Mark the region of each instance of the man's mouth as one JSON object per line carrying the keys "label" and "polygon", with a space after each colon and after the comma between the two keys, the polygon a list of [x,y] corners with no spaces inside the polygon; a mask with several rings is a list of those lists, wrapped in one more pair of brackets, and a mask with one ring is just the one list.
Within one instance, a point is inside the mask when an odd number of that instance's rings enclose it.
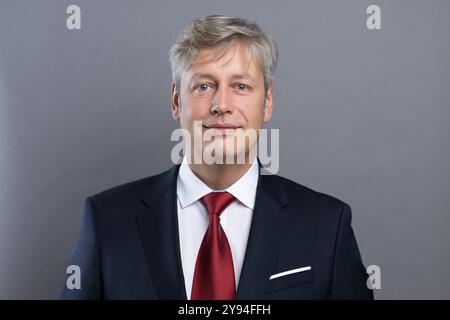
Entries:
{"label": "man's mouth", "polygon": [[220,134],[233,133],[235,129],[241,128],[241,127],[236,125],[227,123],[222,123],[224,124],[219,124],[203,125],[203,127],[207,129],[211,129],[215,131],[222,133]]}

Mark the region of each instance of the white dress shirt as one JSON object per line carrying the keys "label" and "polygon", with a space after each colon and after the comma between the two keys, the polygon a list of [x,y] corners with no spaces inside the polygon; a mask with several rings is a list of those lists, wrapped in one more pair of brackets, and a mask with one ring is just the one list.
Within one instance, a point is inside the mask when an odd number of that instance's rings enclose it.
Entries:
{"label": "white dress shirt", "polygon": [[220,223],[226,234],[231,250],[234,268],[236,288],[238,287],[239,280],[246,249],[255,200],[259,172],[256,157],[250,168],[241,178],[228,188],[221,190],[212,190],[193,173],[184,157],[179,169],[177,181],[177,200],[179,233],[181,257],[187,297],[190,301],[194,273],[197,256],[204,236],[209,224],[209,218],[207,210],[200,200],[206,194],[216,191],[226,191],[233,195],[237,200],[233,201],[222,213],[220,217]]}

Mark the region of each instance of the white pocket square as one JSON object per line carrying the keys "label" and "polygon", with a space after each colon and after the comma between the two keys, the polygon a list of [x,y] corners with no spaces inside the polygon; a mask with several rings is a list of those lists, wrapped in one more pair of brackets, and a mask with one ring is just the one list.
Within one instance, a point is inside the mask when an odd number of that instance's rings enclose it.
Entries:
{"label": "white pocket square", "polygon": [[274,279],[288,275],[292,274],[306,271],[311,270],[311,266],[305,266],[307,267],[303,267],[286,271],[284,272],[278,273],[270,276],[270,280]]}

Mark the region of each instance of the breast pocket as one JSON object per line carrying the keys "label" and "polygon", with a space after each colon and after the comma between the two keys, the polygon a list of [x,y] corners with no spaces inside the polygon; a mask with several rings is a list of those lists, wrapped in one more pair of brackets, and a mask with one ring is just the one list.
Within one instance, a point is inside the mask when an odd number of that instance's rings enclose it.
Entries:
{"label": "breast pocket", "polygon": [[268,293],[276,291],[306,284],[312,282],[314,278],[313,275],[313,270],[311,266],[302,267],[288,270],[277,273],[270,276],[268,283],[265,289],[265,293]]}

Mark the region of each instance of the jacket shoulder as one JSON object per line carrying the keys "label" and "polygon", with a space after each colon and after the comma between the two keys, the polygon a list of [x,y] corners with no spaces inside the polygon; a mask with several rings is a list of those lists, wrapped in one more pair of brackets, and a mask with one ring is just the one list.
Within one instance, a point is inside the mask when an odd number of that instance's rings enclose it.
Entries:
{"label": "jacket shoulder", "polygon": [[134,201],[138,197],[142,196],[145,192],[156,192],[159,190],[163,192],[165,188],[170,187],[171,180],[176,169],[175,166],[165,171],[151,176],[150,176],[127,182],[98,192],[88,197],[89,198],[98,205],[106,204],[113,205],[125,202],[129,199]]}
{"label": "jacket shoulder", "polygon": [[309,207],[322,211],[328,211],[326,212],[335,211],[337,208],[340,212],[344,206],[348,206],[348,204],[342,200],[336,197],[331,195],[311,188],[302,184],[296,182],[285,177],[276,175],[272,177],[277,180],[288,197],[290,202],[291,203]]}

